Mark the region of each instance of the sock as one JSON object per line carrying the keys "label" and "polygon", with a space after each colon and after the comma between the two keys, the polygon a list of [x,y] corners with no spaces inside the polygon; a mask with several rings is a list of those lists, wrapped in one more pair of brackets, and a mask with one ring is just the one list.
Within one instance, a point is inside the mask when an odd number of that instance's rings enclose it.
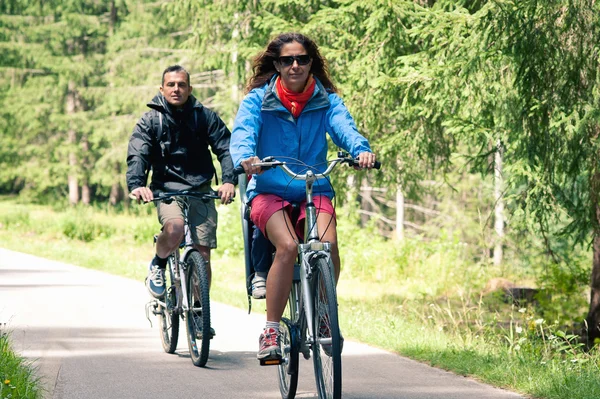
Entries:
{"label": "sock", "polygon": [[266,279],[267,277],[267,272],[256,272],[257,277],[258,276]]}
{"label": "sock", "polygon": [[167,258],[161,258],[157,255],[156,254],[152,261],[152,263],[159,266],[160,268],[165,269],[166,267],[167,262]]}
{"label": "sock", "polygon": [[267,321],[266,324],[265,329],[271,328],[275,329],[276,332],[279,332],[279,322]]}

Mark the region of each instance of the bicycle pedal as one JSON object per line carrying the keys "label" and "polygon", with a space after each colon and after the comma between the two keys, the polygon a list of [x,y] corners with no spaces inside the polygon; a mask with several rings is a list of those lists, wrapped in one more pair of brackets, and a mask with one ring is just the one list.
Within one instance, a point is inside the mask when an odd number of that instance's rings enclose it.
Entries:
{"label": "bicycle pedal", "polygon": [[273,358],[259,359],[260,364],[261,366],[265,366],[278,365],[283,363],[283,358],[279,357],[280,358]]}

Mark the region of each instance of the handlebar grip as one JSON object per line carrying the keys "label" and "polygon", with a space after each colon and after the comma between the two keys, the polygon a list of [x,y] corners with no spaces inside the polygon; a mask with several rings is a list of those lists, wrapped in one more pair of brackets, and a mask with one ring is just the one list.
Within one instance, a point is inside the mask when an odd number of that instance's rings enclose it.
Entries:
{"label": "handlebar grip", "polygon": [[244,168],[240,165],[233,169],[233,172],[235,176],[241,175],[245,173]]}
{"label": "handlebar grip", "polygon": [[[375,163],[373,167],[374,169],[378,169],[378,171],[381,167],[381,162],[377,161],[375,161]],[[359,163],[357,159],[353,159],[351,163],[352,166],[354,166],[358,167],[359,165]]]}

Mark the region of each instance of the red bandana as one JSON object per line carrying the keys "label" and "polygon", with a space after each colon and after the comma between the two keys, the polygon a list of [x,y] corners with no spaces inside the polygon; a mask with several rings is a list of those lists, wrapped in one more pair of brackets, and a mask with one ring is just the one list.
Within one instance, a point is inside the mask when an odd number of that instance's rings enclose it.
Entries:
{"label": "red bandana", "polygon": [[313,94],[316,83],[312,76],[309,76],[307,83],[303,92],[299,93],[288,91],[282,84],[280,77],[277,77],[276,85],[277,93],[284,107],[290,111],[295,118],[299,116],[305,106]]}

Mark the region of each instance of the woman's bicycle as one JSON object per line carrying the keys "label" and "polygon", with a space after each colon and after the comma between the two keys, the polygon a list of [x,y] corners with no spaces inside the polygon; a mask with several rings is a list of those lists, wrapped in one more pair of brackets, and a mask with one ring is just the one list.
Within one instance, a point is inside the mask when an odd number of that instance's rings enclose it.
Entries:
{"label": "woman's bicycle", "polygon": [[[318,397],[322,399],[339,399],[342,395],[342,365],[341,356],[343,341],[339,326],[337,295],[332,262],[330,257],[331,243],[321,242],[317,226],[317,211],[313,202],[313,185],[317,180],[326,179],[338,164],[344,163],[357,167],[359,162],[340,151],[337,158],[332,160],[324,172],[318,174],[309,169],[305,174],[296,174],[284,162],[268,157],[255,165],[265,169],[279,167],[292,179],[305,181],[306,189],[306,213],[304,243],[298,243],[298,258],[294,268],[294,275],[292,287],[284,314],[280,323],[280,343],[282,359],[261,361],[261,365],[277,365],[280,391],[283,399],[294,399],[297,390],[300,352],[307,361],[312,354]],[[244,234],[246,251],[251,245]],[[244,173],[240,168],[236,168],[236,173]],[[252,270],[247,264],[247,273]],[[376,163],[375,167],[379,170],[380,164]]]}
{"label": "woman's bicycle", "polygon": [[[179,248],[169,255],[165,275],[165,284],[166,290],[164,298],[151,300],[146,306],[146,315],[150,323],[150,311],[159,318],[160,333],[163,349],[168,353],[174,353],[177,347],[180,319],[185,323],[189,350],[192,362],[196,366],[202,367],[207,363],[212,336],[210,310],[209,285],[206,260],[193,246],[191,238],[188,216],[189,204],[190,199],[197,199],[206,202],[221,198],[216,192],[196,192],[184,190],[173,192],[163,192],[154,197],[153,202],[166,202],[177,201],[183,210],[185,234]],[[155,234],[154,243],[158,240]]]}

